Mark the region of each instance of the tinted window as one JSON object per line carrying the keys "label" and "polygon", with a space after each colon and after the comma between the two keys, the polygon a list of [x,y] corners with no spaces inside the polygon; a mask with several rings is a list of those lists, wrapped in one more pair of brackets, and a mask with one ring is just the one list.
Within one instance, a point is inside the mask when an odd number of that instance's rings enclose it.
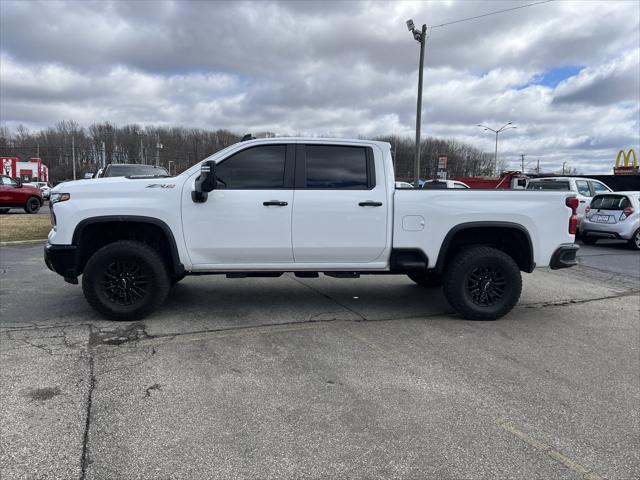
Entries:
{"label": "tinted window", "polygon": [[531,190],[561,190],[570,191],[569,181],[537,181],[535,182],[530,182],[526,189]]}
{"label": "tinted window", "polygon": [[598,182],[590,182],[592,186],[594,193],[595,194],[607,192],[611,191],[610,190],[602,184]]}
{"label": "tinted window", "polygon": [[588,185],[586,181],[581,180],[577,180],[576,183],[577,190],[581,195],[589,197],[591,196],[590,190]]}
{"label": "tinted window", "polygon": [[246,149],[230,157],[216,166],[216,177],[226,184],[226,189],[279,189],[284,187],[284,181],[286,145],[268,145]]}
{"label": "tinted window", "polygon": [[621,195],[608,195],[604,196],[596,196],[591,202],[590,207],[591,209],[616,210],[623,210],[626,208],[631,206],[629,199],[625,196]]}
{"label": "tinted window", "polygon": [[316,145],[306,145],[306,187],[311,188],[334,189],[368,189],[366,151],[364,147],[352,147]]}
{"label": "tinted window", "polygon": [[447,183],[445,182],[435,181],[431,181],[429,182],[425,182],[422,187],[424,189],[430,190],[443,189],[447,189]]}
{"label": "tinted window", "polygon": [[167,171],[161,167],[156,167],[152,165],[110,165],[104,172],[102,176],[105,177],[140,176],[164,176],[168,175]]}

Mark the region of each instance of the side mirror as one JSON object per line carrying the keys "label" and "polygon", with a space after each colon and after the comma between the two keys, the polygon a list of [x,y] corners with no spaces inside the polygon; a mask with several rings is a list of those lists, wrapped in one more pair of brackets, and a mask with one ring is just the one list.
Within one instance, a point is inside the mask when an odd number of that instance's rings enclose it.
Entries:
{"label": "side mirror", "polygon": [[192,194],[192,200],[196,203],[203,203],[207,201],[208,193],[209,192],[217,188],[217,180],[215,174],[216,163],[213,160],[202,163],[200,175],[195,182],[195,188]]}
{"label": "side mirror", "polygon": [[23,187],[22,180],[19,178],[14,179],[16,180],[17,184],[17,188],[21,188]]}

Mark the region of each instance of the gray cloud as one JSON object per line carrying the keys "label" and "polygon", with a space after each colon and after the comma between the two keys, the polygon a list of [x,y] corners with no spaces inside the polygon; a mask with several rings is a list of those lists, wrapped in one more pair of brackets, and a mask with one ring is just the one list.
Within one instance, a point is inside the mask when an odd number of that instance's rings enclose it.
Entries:
{"label": "gray cloud", "polygon": [[[418,47],[403,25],[408,17],[434,24],[514,6],[521,2],[454,2],[441,3],[391,2],[125,2],[0,2],[0,121],[11,128],[21,123],[36,128],[70,117],[84,124],[99,122],[168,124],[247,131],[354,136],[387,133],[412,134],[414,121]],[[500,140],[502,156],[515,159],[521,152],[537,156],[551,169],[568,159],[581,169],[608,170],[602,160],[621,147],[638,147],[640,106],[638,72],[640,8],[635,2],[566,2],[560,1],[433,30],[427,44],[423,133],[456,138],[492,150],[492,139],[474,125],[516,122],[519,127]],[[540,85],[518,88],[549,69],[565,65],[584,65],[582,72],[553,88]]]}

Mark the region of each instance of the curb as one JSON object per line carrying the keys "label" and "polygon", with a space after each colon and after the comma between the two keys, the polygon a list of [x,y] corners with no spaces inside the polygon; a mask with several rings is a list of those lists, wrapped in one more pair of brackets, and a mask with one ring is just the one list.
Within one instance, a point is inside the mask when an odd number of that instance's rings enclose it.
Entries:
{"label": "curb", "polygon": [[0,242],[0,247],[10,246],[27,245],[41,243],[47,241],[47,238],[42,238],[44,239],[24,240],[16,241]]}

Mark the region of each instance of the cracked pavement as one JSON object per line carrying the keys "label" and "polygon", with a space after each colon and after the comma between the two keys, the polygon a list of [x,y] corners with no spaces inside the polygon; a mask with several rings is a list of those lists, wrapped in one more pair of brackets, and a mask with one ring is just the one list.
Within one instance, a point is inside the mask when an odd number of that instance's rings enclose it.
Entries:
{"label": "cracked pavement", "polygon": [[101,320],[86,304],[79,287],[66,284],[43,265],[41,245],[0,247],[0,462],[1,478],[347,478],[638,478],[640,474],[640,349],[640,255],[612,244],[582,248],[578,268],[554,272],[542,270],[524,276],[522,301],[507,317],[496,322],[468,322],[454,315],[439,291],[422,289],[403,276],[381,276],[352,279],[319,278],[229,279],[222,277],[189,277],[174,288],[164,308],[143,321],[118,323]]}

